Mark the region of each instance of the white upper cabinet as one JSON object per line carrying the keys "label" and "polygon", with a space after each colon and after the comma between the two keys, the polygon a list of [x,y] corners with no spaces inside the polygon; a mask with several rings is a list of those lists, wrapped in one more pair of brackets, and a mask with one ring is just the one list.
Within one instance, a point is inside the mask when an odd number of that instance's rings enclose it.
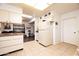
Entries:
{"label": "white upper cabinet", "polygon": [[21,14],[12,12],[8,14],[10,14],[10,20],[9,18],[10,22],[11,23],[20,23],[21,25],[22,21],[22,17]]}
{"label": "white upper cabinet", "polygon": [[7,22],[9,19],[9,13],[4,10],[0,10],[0,22]]}
{"label": "white upper cabinet", "polygon": [[3,3],[1,4],[0,5],[0,10],[4,10],[17,13],[22,13],[22,9],[18,7],[14,6],[10,4],[7,4]]}
{"label": "white upper cabinet", "polygon": [[0,22],[4,22],[13,23],[20,23],[21,25],[22,21],[22,14],[21,16],[22,12],[22,9],[17,7],[5,4],[1,4],[3,5],[0,5]]}

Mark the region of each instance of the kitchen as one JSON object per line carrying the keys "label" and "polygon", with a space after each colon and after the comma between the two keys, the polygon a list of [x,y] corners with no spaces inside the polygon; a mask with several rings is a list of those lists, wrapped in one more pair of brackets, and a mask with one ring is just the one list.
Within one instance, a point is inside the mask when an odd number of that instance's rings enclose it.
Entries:
{"label": "kitchen", "polygon": [[17,56],[22,55],[36,55],[34,56],[39,55],[63,55],[61,56],[66,55],[73,55],[77,54],[78,56],[79,36],[78,38],[79,34],[79,28],[78,24],[79,20],[78,21],[79,17],[79,4],[77,3],[73,3],[75,4],[69,3],[70,4],[66,3],[67,4],[61,3],[56,3],[50,4],[52,3],[48,4],[47,2],[47,7],[42,10],[37,8],[34,8],[32,4],[32,6],[24,3],[1,3],[0,6],[0,55],[19,55]]}
{"label": "kitchen", "polygon": [[[28,18],[29,17],[25,15],[22,13],[23,11],[21,10],[23,9],[12,5],[7,4],[3,3],[5,4],[0,4],[0,55],[5,54],[9,52],[15,51],[18,50],[23,49],[23,43],[25,42],[34,40],[33,27],[34,23],[33,22],[31,26],[31,22],[30,24],[28,19],[31,19],[33,17],[29,18]],[[29,26],[24,25],[27,23]],[[32,34],[31,32],[32,29]],[[22,16],[24,15],[24,17]],[[26,31],[27,29],[27,33]],[[27,22],[26,20],[27,19]]]}

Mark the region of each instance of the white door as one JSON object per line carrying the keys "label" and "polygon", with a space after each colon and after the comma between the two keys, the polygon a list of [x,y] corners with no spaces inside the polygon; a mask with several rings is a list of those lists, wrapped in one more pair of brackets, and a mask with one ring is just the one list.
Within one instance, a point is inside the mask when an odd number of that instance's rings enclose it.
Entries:
{"label": "white door", "polygon": [[65,19],[63,22],[63,36],[64,42],[67,42],[68,43],[77,45],[77,41],[78,43],[77,38],[78,33],[77,30],[77,19],[75,18],[67,18],[69,19]]}

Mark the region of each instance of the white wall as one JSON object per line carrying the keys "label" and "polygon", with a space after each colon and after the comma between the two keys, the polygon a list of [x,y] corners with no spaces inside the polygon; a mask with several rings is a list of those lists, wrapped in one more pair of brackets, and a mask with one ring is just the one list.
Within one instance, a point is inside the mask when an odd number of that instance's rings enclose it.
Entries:
{"label": "white wall", "polygon": [[[63,21],[68,19],[72,19],[70,18],[77,20],[76,23],[76,27],[75,27],[77,32],[78,30],[79,32],[79,10],[75,10],[67,13],[62,14],[61,17],[61,39],[64,43],[63,37],[64,39],[63,34],[64,36],[63,31]],[[75,40],[78,39],[78,41],[74,43],[73,41],[73,45],[74,44],[79,43],[79,34],[77,35]],[[66,40],[68,41],[67,38]],[[79,44],[76,44],[78,45],[79,45]]]}
{"label": "white wall", "polygon": [[[61,42],[61,20],[60,22],[61,19],[59,14],[54,11],[52,11],[53,15],[54,24],[53,27],[53,43],[56,44],[57,44]],[[56,25],[56,21],[58,24],[59,25]]]}
{"label": "white wall", "polygon": [[[55,10],[51,9],[52,10],[48,10],[47,12],[51,11],[53,13],[53,17],[52,17],[54,21],[54,25],[52,25],[53,27],[53,40],[54,44],[62,42],[64,42],[63,38],[61,37],[63,37],[62,34],[63,36],[62,30],[63,32],[62,26],[63,28],[63,22],[62,24],[63,19],[65,19],[71,17],[77,17],[78,20],[79,18],[79,10],[75,10],[61,14],[57,13]],[[38,25],[39,20],[40,22],[39,18],[39,16],[35,21],[35,29],[36,31],[39,26]],[[36,40],[37,39],[39,38],[39,34],[37,32],[35,36],[36,36]],[[78,25],[77,27],[79,31],[79,21],[79,20],[76,21],[78,21],[77,25]],[[58,22],[58,25],[55,25],[55,22]],[[63,10],[62,9],[62,11],[63,11]]]}
{"label": "white wall", "polygon": [[[62,14],[57,13],[54,11],[51,12],[54,14],[53,18],[54,16],[53,20],[54,18],[54,22],[58,22],[58,25],[55,25],[54,23],[53,28],[53,34],[54,44],[62,42],[64,42],[63,37],[63,32],[62,34],[63,28],[62,30],[63,25],[62,21],[64,20],[62,19],[72,18],[73,17],[74,19],[74,16],[77,20],[78,18],[77,22],[77,26],[76,24],[77,28],[76,26],[78,32],[79,29],[79,10],[76,10]],[[77,40],[79,38],[77,35]]]}

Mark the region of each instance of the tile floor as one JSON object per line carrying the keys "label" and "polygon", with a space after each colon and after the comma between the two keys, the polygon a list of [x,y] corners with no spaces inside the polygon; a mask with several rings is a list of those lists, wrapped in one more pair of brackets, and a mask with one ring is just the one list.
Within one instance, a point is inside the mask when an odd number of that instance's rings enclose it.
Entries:
{"label": "tile floor", "polygon": [[74,56],[77,48],[77,46],[71,44],[65,43],[61,43],[56,45],[52,45],[48,47],[44,47],[39,44],[35,41],[32,41],[24,43],[24,49],[23,50],[12,53],[5,55],[8,56]]}

